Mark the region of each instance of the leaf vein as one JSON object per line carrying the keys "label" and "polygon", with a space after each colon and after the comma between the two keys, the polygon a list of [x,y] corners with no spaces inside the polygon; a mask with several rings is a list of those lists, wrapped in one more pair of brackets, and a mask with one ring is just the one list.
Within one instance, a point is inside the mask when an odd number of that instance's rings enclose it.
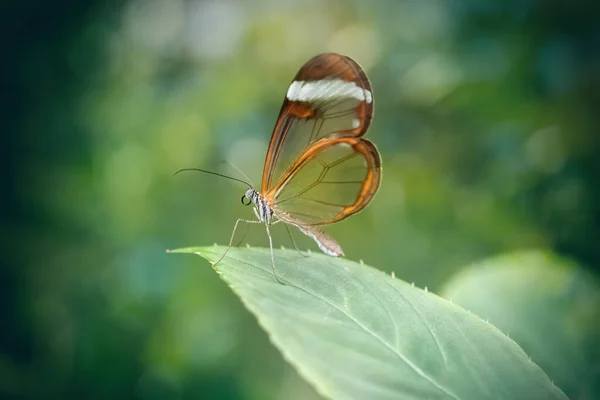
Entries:
{"label": "leaf vein", "polygon": [[[414,371],[415,373],[423,378],[444,393],[454,399],[459,400],[457,396],[435,380],[410,360],[373,331],[349,313],[319,295],[288,280],[291,283],[297,288],[325,303],[331,307],[337,310],[362,329],[376,339],[389,351],[396,356]],[[248,265],[264,272],[268,271],[248,262],[240,259],[235,258],[230,256],[229,258],[239,263]]]}
{"label": "leaf vein", "polygon": [[432,338],[436,345],[442,357],[445,366],[448,367],[447,357],[439,341],[433,331],[431,327],[423,316],[413,304],[408,300],[404,294],[399,291],[392,285],[386,281],[384,282],[395,292],[401,296],[404,300],[413,310],[419,317],[427,329]]}

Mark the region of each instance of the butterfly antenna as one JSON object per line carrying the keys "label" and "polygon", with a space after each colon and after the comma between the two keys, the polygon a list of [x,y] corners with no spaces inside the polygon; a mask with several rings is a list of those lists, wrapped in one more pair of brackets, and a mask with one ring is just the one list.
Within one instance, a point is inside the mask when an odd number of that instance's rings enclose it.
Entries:
{"label": "butterfly antenna", "polygon": [[247,182],[233,177],[218,173],[210,171],[197,168],[184,168],[175,172],[173,175],[177,175],[181,172],[190,171],[196,171],[205,173],[225,178],[231,180],[239,182],[245,184],[250,188],[254,187],[249,183]]}
{"label": "butterfly antenna", "polygon": [[254,185],[251,179],[240,169],[228,160],[222,160],[222,162],[226,163],[236,170],[239,173],[254,187]]}

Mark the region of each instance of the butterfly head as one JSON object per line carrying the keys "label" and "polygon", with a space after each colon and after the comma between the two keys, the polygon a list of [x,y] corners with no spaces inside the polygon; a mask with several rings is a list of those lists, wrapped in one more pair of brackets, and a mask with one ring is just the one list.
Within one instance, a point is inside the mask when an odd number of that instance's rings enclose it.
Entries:
{"label": "butterfly head", "polygon": [[242,204],[243,204],[247,206],[252,204],[252,203],[256,204],[259,196],[258,192],[255,189],[251,188],[245,192],[241,199]]}

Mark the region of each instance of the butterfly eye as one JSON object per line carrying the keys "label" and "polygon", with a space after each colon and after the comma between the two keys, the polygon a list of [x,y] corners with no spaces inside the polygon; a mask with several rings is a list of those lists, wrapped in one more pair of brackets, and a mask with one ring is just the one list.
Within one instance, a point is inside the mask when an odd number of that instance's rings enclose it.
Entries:
{"label": "butterfly eye", "polygon": [[[241,203],[246,206],[250,205],[252,202],[252,200],[247,197],[245,196],[247,195],[242,195],[241,199]],[[245,201],[246,199],[247,201],[247,202]]]}

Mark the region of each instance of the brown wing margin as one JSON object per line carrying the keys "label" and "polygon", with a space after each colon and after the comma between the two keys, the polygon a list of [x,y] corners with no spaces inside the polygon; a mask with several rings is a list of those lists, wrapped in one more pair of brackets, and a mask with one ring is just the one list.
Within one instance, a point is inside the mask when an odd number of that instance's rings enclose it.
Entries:
{"label": "brown wing margin", "polygon": [[[365,134],[370,124],[373,113],[373,99],[371,85],[363,69],[353,60],[349,57],[334,53],[325,53],[316,56],[309,60],[298,72],[292,82],[311,82],[330,79],[338,79],[348,82],[353,82],[358,88],[362,89],[369,101],[361,101],[353,108],[358,124],[350,129],[339,131],[326,137],[359,137]],[[265,194],[272,186],[273,174],[279,158],[283,144],[290,133],[290,128],[294,120],[315,120],[323,116],[325,110],[335,103],[335,99],[325,101],[321,100],[307,101],[289,100],[286,95],[268,146],[262,178],[261,192]],[[314,141],[320,138],[316,134]]]}
{"label": "brown wing margin", "polygon": [[[300,170],[309,162],[313,160],[322,152],[333,146],[342,145],[347,145],[351,146],[353,151],[361,155],[366,160],[366,173],[355,199],[349,204],[341,207],[338,213],[332,217],[307,221],[303,221],[302,225],[309,226],[329,224],[340,221],[360,211],[367,206],[377,191],[379,187],[381,179],[381,162],[379,154],[374,144],[367,140],[359,138],[347,137],[342,138],[322,139],[316,142],[307,149],[302,155],[286,172],[277,184],[270,190],[263,194],[268,203],[274,210],[276,215],[281,219],[286,221],[287,212],[284,207],[279,207],[277,204],[278,196],[284,187],[294,179],[294,175]],[[298,224],[298,220],[295,218],[287,222],[294,224]]]}

